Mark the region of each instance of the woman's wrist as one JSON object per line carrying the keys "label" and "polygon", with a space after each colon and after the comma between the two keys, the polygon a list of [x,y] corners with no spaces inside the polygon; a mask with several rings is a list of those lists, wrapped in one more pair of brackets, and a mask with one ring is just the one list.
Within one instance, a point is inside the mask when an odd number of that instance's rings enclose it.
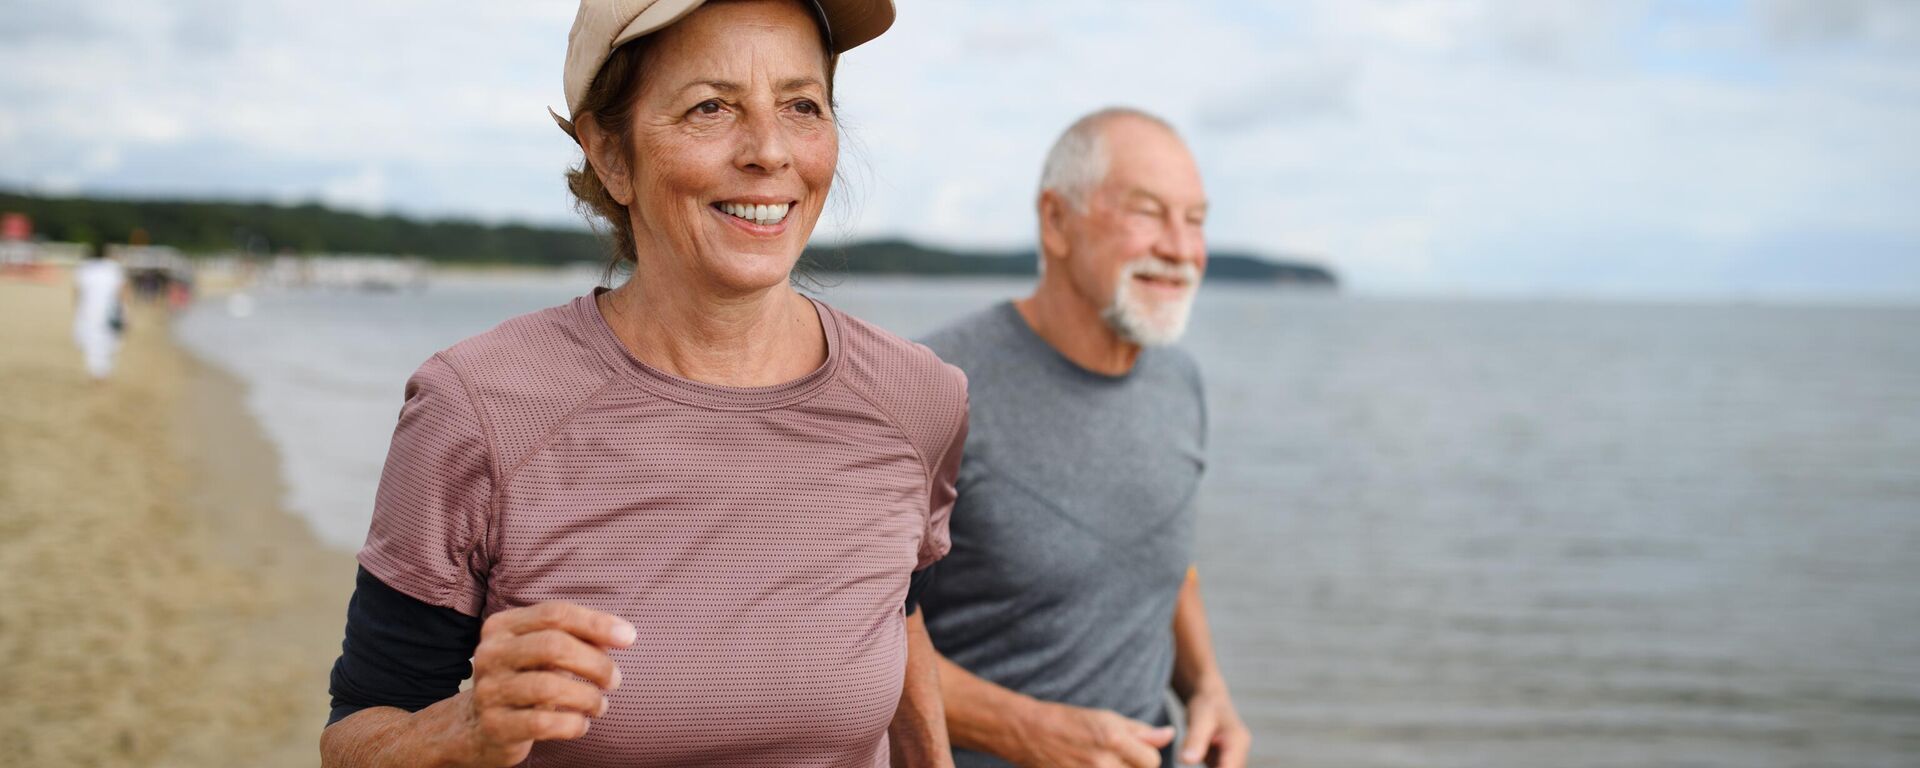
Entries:
{"label": "woman's wrist", "polygon": [[412,737],[407,741],[418,750],[408,764],[430,766],[437,768],[474,768],[483,752],[477,743],[477,715],[471,690],[465,690],[413,714],[408,724]]}
{"label": "woman's wrist", "polygon": [[396,707],[378,707],[361,711],[327,727],[322,736],[322,765],[328,768],[473,768],[481,755],[473,739],[473,729],[467,726],[465,711],[470,709],[471,696],[463,692],[416,712],[409,712]]}

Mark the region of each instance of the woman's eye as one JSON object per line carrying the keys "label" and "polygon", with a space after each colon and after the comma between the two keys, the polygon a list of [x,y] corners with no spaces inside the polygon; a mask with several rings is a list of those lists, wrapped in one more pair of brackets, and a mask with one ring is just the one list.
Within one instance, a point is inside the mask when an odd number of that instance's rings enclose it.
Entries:
{"label": "woman's eye", "polygon": [[810,100],[801,100],[795,104],[795,109],[802,114],[809,115],[816,115],[820,112],[818,105]]}
{"label": "woman's eye", "polygon": [[707,100],[697,105],[695,109],[698,113],[706,115],[711,115],[719,113],[723,106],[716,100]]}

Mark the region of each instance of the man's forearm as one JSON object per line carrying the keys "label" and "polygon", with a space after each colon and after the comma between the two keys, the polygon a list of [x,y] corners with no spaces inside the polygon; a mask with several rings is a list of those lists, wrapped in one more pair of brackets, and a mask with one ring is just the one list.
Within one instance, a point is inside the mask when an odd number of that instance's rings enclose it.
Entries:
{"label": "man's forearm", "polygon": [[1197,568],[1190,567],[1177,599],[1174,614],[1175,663],[1172,683],[1176,693],[1184,700],[1191,698],[1197,691],[1207,687],[1225,684],[1216,662],[1209,628],[1200,594]]}
{"label": "man's forearm", "polygon": [[1038,702],[1032,698],[982,679],[942,656],[936,655],[944,702],[949,736],[954,746],[1003,756],[1012,754],[1021,737],[1021,724],[1028,721],[1030,713]]}
{"label": "man's forearm", "polygon": [[901,699],[889,729],[890,757],[892,766],[952,766],[937,653],[930,642],[921,613],[917,611],[907,618],[907,664]]}

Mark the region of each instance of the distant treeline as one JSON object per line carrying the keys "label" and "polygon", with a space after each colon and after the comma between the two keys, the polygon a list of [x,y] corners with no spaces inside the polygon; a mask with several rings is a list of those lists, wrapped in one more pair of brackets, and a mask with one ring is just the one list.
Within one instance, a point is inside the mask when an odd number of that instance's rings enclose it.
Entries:
{"label": "distant treeline", "polygon": [[[149,244],[174,246],[187,253],[244,252],[266,255],[280,252],[388,254],[419,256],[438,261],[554,265],[607,260],[606,242],[584,229],[484,223],[457,219],[424,221],[393,215],[372,215],[331,209],[315,203],[288,206],[262,203],[49,197],[0,192],[0,212],[20,212],[31,218],[36,238],[70,242],[130,242],[138,231]],[[827,271],[946,275],[1029,275],[1035,272],[1034,252],[957,251],[927,247],[900,240],[875,240],[839,246],[809,247],[806,259],[814,268]],[[1332,287],[1338,282],[1333,274],[1319,265],[1216,251],[1210,254],[1208,278],[1299,283]]]}
{"label": "distant treeline", "polygon": [[262,203],[41,197],[0,192],[0,212],[17,211],[30,216],[36,235],[49,240],[77,242],[129,242],[136,230],[143,232],[149,244],[173,246],[189,253],[242,252],[269,254],[282,252],[388,254],[420,256],[436,260],[471,262],[556,264],[604,260],[607,247],[586,230],[490,224],[458,220],[421,221],[394,215],[370,215],[332,209],[313,203],[289,206]]}
{"label": "distant treeline", "polygon": [[[1032,250],[1007,252],[959,251],[932,248],[901,240],[873,240],[840,246],[811,246],[806,253],[809,264],[818,269],[828,271],[941,275],[1034,275],[1037,270],[1037,253]],[[1278,261],[1237,253],[1210,250],[1206,275],[1210,279],[1300,283],[1331,288],[1337,286],[1337,278],[1324,267],[1312,263]]]}

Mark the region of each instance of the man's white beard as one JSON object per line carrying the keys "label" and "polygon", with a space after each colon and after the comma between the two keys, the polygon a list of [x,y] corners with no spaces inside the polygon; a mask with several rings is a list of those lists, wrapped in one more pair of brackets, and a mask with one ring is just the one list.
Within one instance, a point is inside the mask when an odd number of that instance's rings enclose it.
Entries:
{"label": "man's white beard", "polygon": [[[1191,263],[1172,265],[1150,255],[1126,264],[1119,279],[1113,300],[1102,313],[1103,320],[1126,341],[1143,346],[1163,346],[1176,343],[1185,331],[1193,300],[1199,287],[1201,276],[1199,269]],[[1187,287],[1184,295],[1176,300],[1156,304],[1145,300],[1135,292],[1135,275],[1184,280]]]}

